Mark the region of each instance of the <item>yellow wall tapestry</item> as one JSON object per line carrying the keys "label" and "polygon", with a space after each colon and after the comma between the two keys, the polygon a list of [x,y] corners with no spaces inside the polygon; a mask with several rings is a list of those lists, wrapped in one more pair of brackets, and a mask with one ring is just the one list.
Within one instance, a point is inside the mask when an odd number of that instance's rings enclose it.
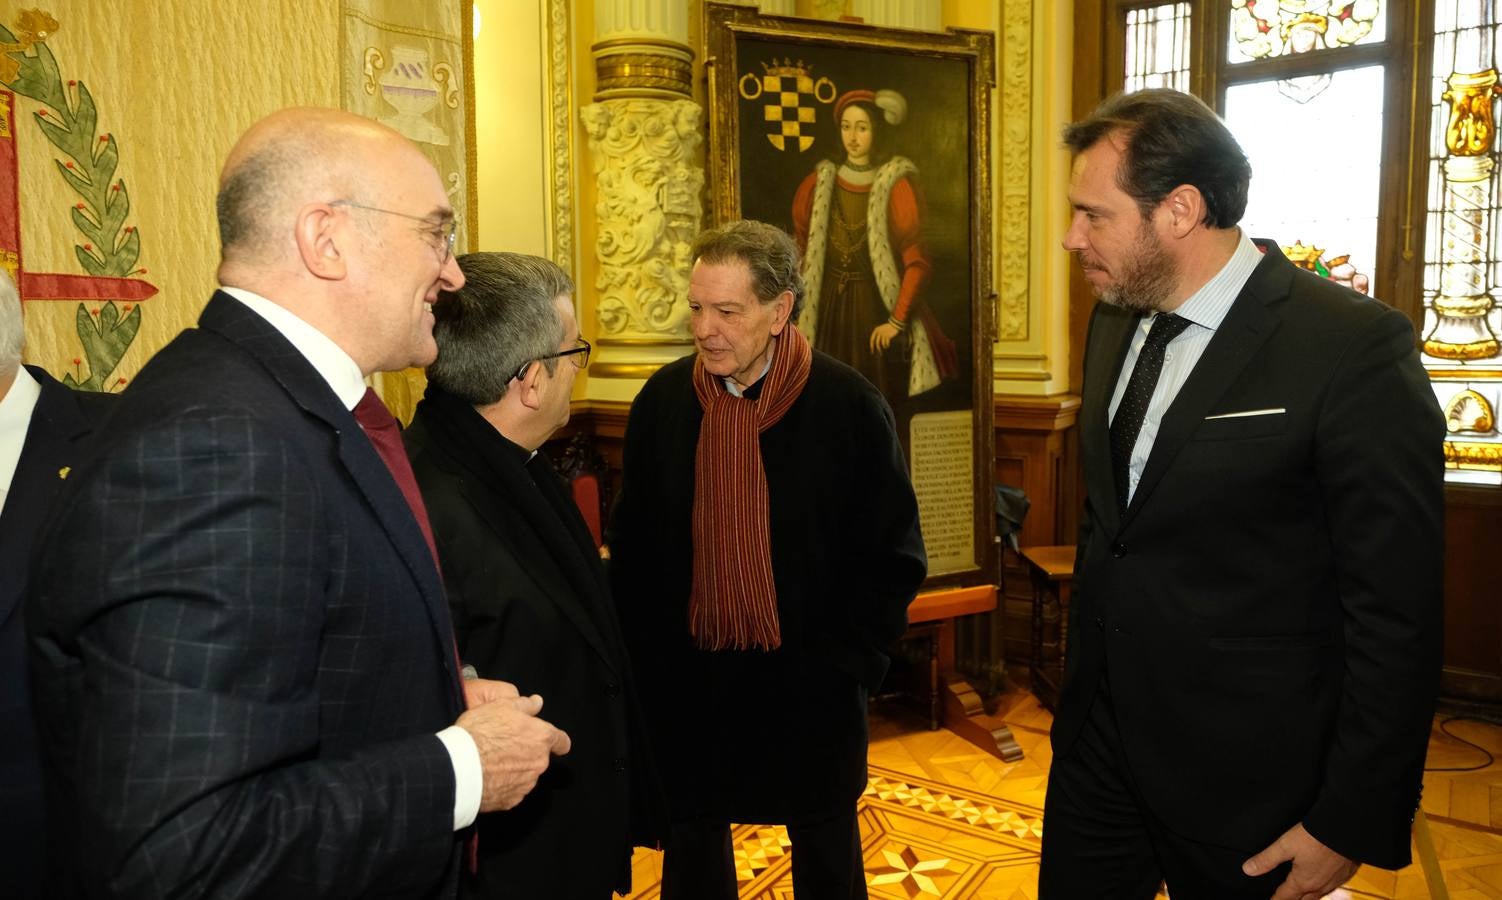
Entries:
{"label": "yellow wall tapestry", "polygon": [[117,391],[126,386],[153,352],[194,321],[216,285],[218,244],[214,205],[219,165],[239,134],[254,120],[288,105],[339,106],[338,0],[265,0],[250,4],[203,3],[198,0],[46,0],[36,8],[0,2],[0,88],[6,108],[0,171],[0,252],[15,255],[26,321],[25,360],[89,388]]}
{"label": "yellow wall tapestry", "polygon": [[464,55],[468,0],[262,0],[240,4],[176,0],[42,0],[36,7],[0,1],[0,263],[20,285],[26,324],[25,360],[89,390],[123,390],[152,353],[194,322],[217,283],[218,241],[214,202],[220,163],[244,128],[272,111],[293,105],[344,107],[387,123],[418,141],[446,179],[456,208],[471,221],[468,87]]}

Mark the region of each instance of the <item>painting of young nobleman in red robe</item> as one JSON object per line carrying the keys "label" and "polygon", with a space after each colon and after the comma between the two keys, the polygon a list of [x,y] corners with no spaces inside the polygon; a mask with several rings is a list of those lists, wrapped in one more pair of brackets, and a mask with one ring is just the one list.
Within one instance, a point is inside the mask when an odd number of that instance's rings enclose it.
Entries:
{"label": "painting of young nobleman in red robe", "polygon": [[853,366],[878,387],[896,410],[959,374],[954,342],[946,336],[924,301],[924,290],[930,279],[932,262],[923,242],[924,201],[917,185],[918,168],[909,158],[891,153],[890,131],[901,126],[909,113],[906,98],[896,90],[847,90],[837,98],[832,115],[838,127],[837,159],[822,159],[798,187],[791,207],[795,238],[804,256],[805,304],[798,325],[814,347]]}

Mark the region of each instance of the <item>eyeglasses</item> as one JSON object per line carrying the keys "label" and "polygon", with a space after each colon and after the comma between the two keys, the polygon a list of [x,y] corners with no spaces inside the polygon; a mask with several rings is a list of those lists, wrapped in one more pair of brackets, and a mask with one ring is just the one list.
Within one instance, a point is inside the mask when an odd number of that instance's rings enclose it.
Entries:
{"label": "eyeglasses", "polygon": [[451,219],[437,223],[427,218],[361,204],[346,200],[330,201],[330,206],[342,206],[399,217],[421,223],[427,227],[422,232],[434,241],[434,249],[443,252],[440,261],[446,263],[453,254],[456,241],[456,220]]}
{"label": "eyeglasses", "polygon": [[592,347],[586,339],[579,338],[576,346],[570,349],[556,352],[537,357],[524,363],[512,376],[512,380],[520,380],[524,378],[527,370],[533,362],[538,362],[550,359],[565,357],[573,357],[572,362],[576,368],[583,369],[587,367]]}

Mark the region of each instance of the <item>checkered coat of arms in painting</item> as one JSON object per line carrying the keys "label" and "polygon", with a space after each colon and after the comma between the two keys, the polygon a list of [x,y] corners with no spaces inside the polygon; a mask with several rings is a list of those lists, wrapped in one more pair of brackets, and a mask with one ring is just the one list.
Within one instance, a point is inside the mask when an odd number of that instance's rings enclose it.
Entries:
{"label": "checkered coat of arms in painting", "polygon": [[764,120],[767,126],[766,138],[779,152],[796,148],[800,153],[809,149],[816,139],[813,133],[816,117],[816,104],[828,105],[836,98],[837,90],[833,82],[824,77],[814,79],[811,65],[786,59],[779,62],[774,58],[770,63],[761,62],[763,73],[745,72],[738,82],[740,96],[749,101],[763,100]]}

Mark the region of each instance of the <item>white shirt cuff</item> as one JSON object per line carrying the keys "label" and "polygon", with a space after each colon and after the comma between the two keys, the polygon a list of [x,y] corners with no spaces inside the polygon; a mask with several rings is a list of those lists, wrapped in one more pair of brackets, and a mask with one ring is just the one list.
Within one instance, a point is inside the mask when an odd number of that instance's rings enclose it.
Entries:
{"label": "white shirt cuff", "polygon": [[474,822],[478,814],[483,790],[483,774],[479,752],[472,737],[465,729],[455,725],[444,729],[436,735],[443,744],[451,759],[455,775],[454,830],[466,828]]}

